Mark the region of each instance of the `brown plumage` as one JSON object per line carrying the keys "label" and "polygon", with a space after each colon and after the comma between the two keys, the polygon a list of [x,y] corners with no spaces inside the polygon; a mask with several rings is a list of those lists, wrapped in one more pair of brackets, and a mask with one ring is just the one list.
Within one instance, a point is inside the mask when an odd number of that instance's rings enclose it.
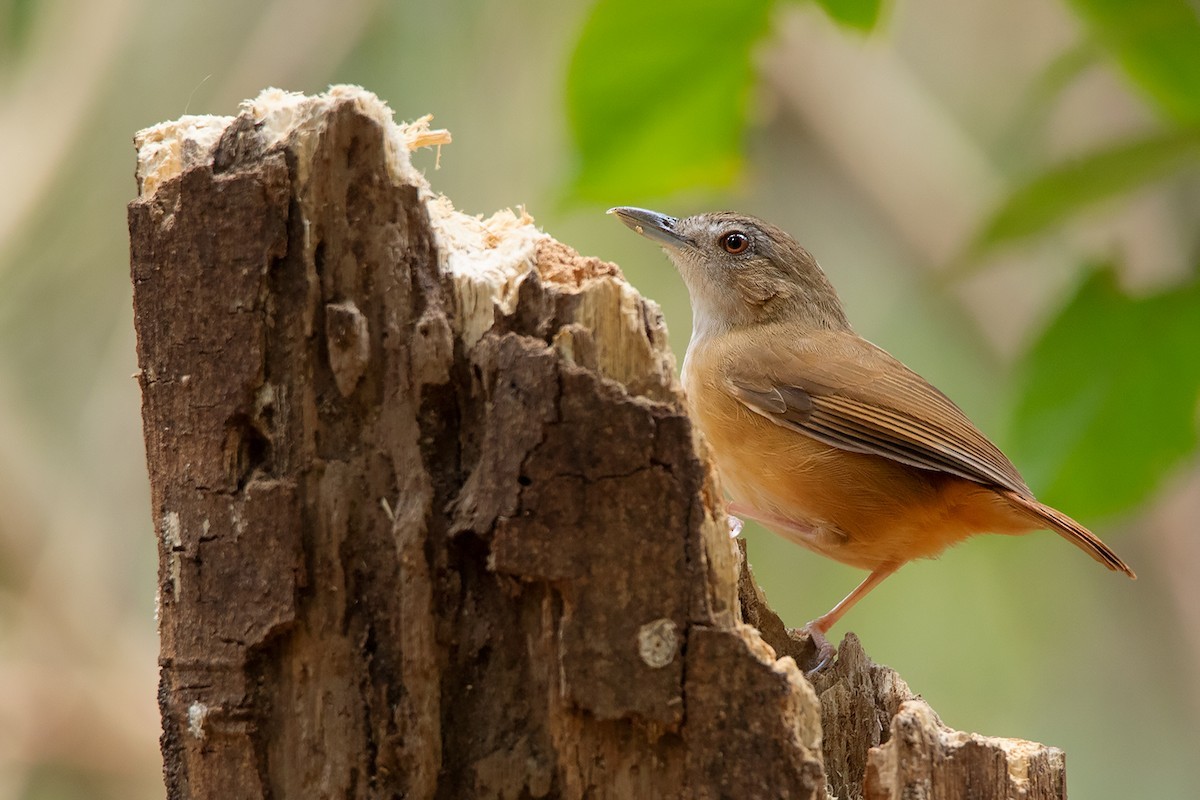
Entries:
{"label": "brown plumage", "polygon": [[729,513],[756,519],[783,536],[824,555],[871,572],[867,579],[835,608],[806,627],[828,659],[830,649],[823,636],[853,604],[907,560],[935,556],[954,543],[980,532],[1019,534],[1048,527],[1109,568],[1135,578],[1133,571],[1091,532],[1061,512],[1038,502],[1011,462],[946,396],[889,354],[853,333],[834,289],[812,257],[785,232],[754,218],[725,212],[678,219],[639,209],[612,209],[623,222],[664,247],[686,281],[693,307],[693,332],[682,374],[690,411],[712,447],[722,479],[733,500]]}

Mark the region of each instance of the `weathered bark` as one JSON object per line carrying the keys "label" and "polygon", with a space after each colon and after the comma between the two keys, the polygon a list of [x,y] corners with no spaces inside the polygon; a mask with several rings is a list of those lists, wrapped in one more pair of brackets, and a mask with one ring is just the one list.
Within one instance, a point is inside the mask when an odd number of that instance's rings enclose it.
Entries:
{"label": "weathered bark", "polygon": [[[820,700],[823,735],[823,760],[830,796],[840,798],[862,798],[866,800],[1008,798],[1012,800],[1066,798],[1065,757],[1060,749],[1018,739],[1002,739],[955,731],[945,726],[925,701],[915,694],[894,670],[872,663],[854,634],[848,634],[839,647],[837,660],[831,668],[812,679]],[[739,590],[743,618],[755,626],[778,655],[791,655],[800,664],[808,663],[817,653],[807,638],[786,628],[766,603],[743,559]],[[744,557],[746,543],[739,542]]]}
{"label": "weathered bark", "polygon": [[342,87],[318,98],[264,94],[235,119],[187,120],[139,134],[139,198],[130,205],[132,269],[147,452],[158,531],[164,774],[169,798],[302,797],[822,798],[829,786],[838,797],[1018,797],[1062,797],[1062,758],[1054,749],[974,737],[964,746],[890,671],[871,665],[853,639],[815,692],[788,655],[803,647],[765,606],[728,535],[709,461],[683,409],[659,311],[624,282],[616,266],[581,257],[511,213],[483,222],[453,212],[408,165],[407,148],[428,138],[421,127],[397,128],[373,95]]}

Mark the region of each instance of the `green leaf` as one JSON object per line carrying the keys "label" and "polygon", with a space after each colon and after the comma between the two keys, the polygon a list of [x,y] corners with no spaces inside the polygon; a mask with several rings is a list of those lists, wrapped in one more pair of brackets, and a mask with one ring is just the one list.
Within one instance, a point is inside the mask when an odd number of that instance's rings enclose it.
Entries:
{"label": "green leaf", "polygon": [[1200,123],[1200,15],[1193,0],[1070,0],[1096,39],[1110,51],[1124,70],[1158,107],[1175,120],[1188,124]]}
{"label": "green leaf", "polygon": [[1110,269],[1093,273],[1036,344],[1026,360],[1022,394],[1015,409],[1012,452],[1030,484],[1043,500],[1083,519],[1126,512],[1147,498],[1171,469],[1197,446],[1197,403],[1200,396],[1200,282],[1139,299],[1121,292]]}
{"label": "green leaf", "polygon": [[1031,155],[1042,150],[1055,112],[1059,110],[1061,96],[1085,73],[1096,66],[1107,54],[1093,39],[1086,39],[1071,46],[1057,54],[1031,82],[1020,103],[1012,112],[992,150],[997,158],[998,166],[1027,163]]}
{"label": "green leaf", "polygon": [[0,64],[16,51],[23,49],[29,36],[37,9],[35,0],[0,0],[0,39],[6,46],[0,50]]}
{"label": "green leaf", "polygon": [[1092,204],[1160,177],[1187,162],[1200,161],[1200,131],[1189,130],[1164,134],[1129,142],[1055,166],[1014,191],[984,225],[974,244],[975,251],[980,252],[1006,241],[1041,232]]}
{"label": "green leaf", "polygon": [[832,19],[841,24],[864,31],[871,31],[877,23],[881,12],[882,0],[815,0]]}
{"label": "green leaf", "polygon": [[569,67],[567,82],[567,111],[570,128],[581,160],[573,188],[575,196],[612,203],[626,203],[690,188],[730,185],[741,169],[741,145],[753,79],[751,49],[767,33],[771,0],[598,0],[586,24]]}

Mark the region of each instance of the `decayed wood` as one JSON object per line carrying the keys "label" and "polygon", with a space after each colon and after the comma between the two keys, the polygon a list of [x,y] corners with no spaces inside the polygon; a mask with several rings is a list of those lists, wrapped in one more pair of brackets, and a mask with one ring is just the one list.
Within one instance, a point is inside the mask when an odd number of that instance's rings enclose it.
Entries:
{"label": "decayed wood", "polygon": [[1029,798],[1061,797],[1061,754],[1032,744],[1018,767],[1012,743],[975,737],[963,745],[890,671],[871,665],[853,639],[815,690],[786,653],[805,659],[804,645],[767,608],[729,537],[708,458],[683,409],[660,313],[623,281],[616,266],[577,255],[512,213],[481,221],[454,212],[408,164],[407,147],[429,140],[427,129],[395,127],[385,106],[363,91],[339,86],[319,98],[266,93],[235,118],[186,119],[139,134],[139,198],[130,205],[131,258],[146,441],[159,543],[162,745],[168,797],[822,798],[827,794],[873,797],[987,796],[949,789],[1025,780]]}
{"label": "decayed wood", "polygon": [[[968,800],[972,798],[1003,798],[1007,800],[1055,800],[1066,797],[1065,756],[1060,749],[1023,740],[989,737],[951,730],[893,669],[872,663],[855,634],[848,634],[840,645],[834,666],[812,678],[820,702],[823,733],[823,762],[830,796],[845,800]],[[740,541],[742,564],[739,594],[743,618],[755,626],[777,653],[790,655],[800,664],[810,663],[817,653],[805,635],[787,628],[767,604],[745,561],[746,545]]]}

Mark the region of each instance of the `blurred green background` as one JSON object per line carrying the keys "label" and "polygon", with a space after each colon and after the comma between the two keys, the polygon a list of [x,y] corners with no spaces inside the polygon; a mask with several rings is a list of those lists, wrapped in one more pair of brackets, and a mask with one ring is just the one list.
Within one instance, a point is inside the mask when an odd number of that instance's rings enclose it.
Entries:
{"label": "blurred green background", "polygon": [[[681,359],[690,317],[682,285],[662,255],[602,214],[609,205],[634,204],[682,214],[721,207],[759,213],[792,232],[815,253],[840,290],[859,331],[931,378],[1007,449],[1039,495],[1097,529],[1141,575],[1136,583],[1108,573],[1054,536],[982,537],[891,577],[833,633],[856,630],[875,659],[893,666],[956,728],[1051,743],[1066,749],[1074,798],[1189,797],[1200,739],[1200,475],[1195,458],[1200,367],[1200,133],[1200,22],[1189,0],[980,0],[769,2],[456,0],[435,3],[92,0],[0,0],[0,798],[160,798],[154,621],[155,551],[140,426],[124,206],[134,195],[132,133],[186,113],[235,114],[238,102],[271,85],[314,93],[337,81],[364,84],[408,120],[429,112],[455,135],[435,173],[431,155],[419,156],[435,187],[471,214],[522,204],[556,238],[620,264],[632,282],[663,305]],[[773,604],[793,626],[822,613],[862,576],[749,527],[750,559]]]}

